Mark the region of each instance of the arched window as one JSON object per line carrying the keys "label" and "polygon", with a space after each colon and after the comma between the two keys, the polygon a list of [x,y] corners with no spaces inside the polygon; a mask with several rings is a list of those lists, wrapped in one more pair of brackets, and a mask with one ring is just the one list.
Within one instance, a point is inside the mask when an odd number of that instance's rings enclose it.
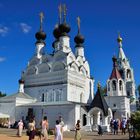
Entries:
{"label": "arched window", "polygon": [[130,97],[130,93],[131,92],[127,91],[127,96]]}
{"label": "arched window", "polygon": [[130,69],[127,69],[127,78],[131,78],[131,73]]}
{"label": "arched window", "polygon": [[112,87],[113,91],[116,91],[116,81],[114,79],[112,82]]}
{"label": "arched window", "polygon": [[110,91],[110,81],[108,81],[108,91]]}
{"label": "arched window", "polygon": [[62,97],[61,92],[61,90],[56,90],[55,95],[56,93],[55,98],[56,96],[56,101],[61,101],[61,95]]}
{"label": "arched window", "polygon": [[119,84],[119,90],[122,91],[123,89],[122,81],[120,79]]}
{"label": "arched window", "polygon": [[44,102],[44,92],[42,95],[41,101]]}

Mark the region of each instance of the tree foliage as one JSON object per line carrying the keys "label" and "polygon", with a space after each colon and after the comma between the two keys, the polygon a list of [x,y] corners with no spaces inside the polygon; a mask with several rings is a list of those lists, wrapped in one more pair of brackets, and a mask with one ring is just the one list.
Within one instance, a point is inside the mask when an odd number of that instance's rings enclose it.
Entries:
{"label": "tree foliage", "polygon": [[2,97],[6,96],[6,93],[2,93],[0,90],[0,97]]}
{"label": "tree foliage", "polygon": [[107,94],[107,87],[105,85],[104,87],[100,87],[101,92],[103,95],[104,96],[108,95]]}
{"label": "tree foliage", "polygon": [[140,133],[140,111],[137,111],[131,114],[131,121],[132,125],[136,128],[137,132]]}

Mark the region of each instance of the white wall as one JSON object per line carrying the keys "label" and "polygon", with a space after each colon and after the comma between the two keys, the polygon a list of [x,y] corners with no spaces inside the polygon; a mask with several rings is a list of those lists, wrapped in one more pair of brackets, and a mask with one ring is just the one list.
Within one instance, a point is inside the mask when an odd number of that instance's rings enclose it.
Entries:
{"label": "white wall", "polygon": [[47,116],[49,123],[49,128],[54,128],[56,121],[59,117],[60,116],[64,117],[63,118],[63,122],[64,120],[65,125],[67,125],[68,129],[74,129],[76,120],[75,119],[75,105],[69,104],[70,105],[64,104],[66,105],[61,105],[41,106],[37,105],[39,106],[18,106],[17,108],[18,116],[20,116],[16,119],[20,119],[23,115],[25,119],[26,117],[28,112],[28,108],[33,108],[33,113],[35,117],[36,122],[36,126],[39,127],[40,127],[40,123],[43,117],[43,116]]}
{"label": "white wall", "polygon": [[15,122],[15,116],[16,112],[15,107],[15,102],[6,102],[8,103],[4,102],[6,103],[0,103],[0,112],[6,114],[10,115],[10,122],[13,123]]}
{"label": "white wall", "polygon": [[[127,97],[123,96],[108,96],[106,97],[105,98],[105,99],[108,105],[111,109],[116,109],[115,116],[119,118],[120,120],[122,117],[126,117],[127,119],[127,112],[130,117],[130,106],[129,99]],[[116,104],[116,107],[114,107],[114,104]]]}

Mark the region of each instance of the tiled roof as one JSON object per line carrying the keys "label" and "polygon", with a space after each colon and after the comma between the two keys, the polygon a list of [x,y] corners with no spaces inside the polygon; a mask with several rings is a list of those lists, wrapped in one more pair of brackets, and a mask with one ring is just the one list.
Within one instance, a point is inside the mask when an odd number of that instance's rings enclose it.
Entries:
{"label": "tiled roof", "polygon": [[120,79],[121,77],[121,75],[117,68],[115,68],[117,67],[113,68],[110,78],[111,79],[115,78],[116,79]]}
{"label": "tiled roof", "polygon": [[108,114],[108,108],[109,108],[106,102],[104,97],[101,92],[100,88],[98,88],[95,96],[93,100],[90,105],[89,109],[96,107],[101,108],[99,109],[103,110],[104,116],[107,116]]}

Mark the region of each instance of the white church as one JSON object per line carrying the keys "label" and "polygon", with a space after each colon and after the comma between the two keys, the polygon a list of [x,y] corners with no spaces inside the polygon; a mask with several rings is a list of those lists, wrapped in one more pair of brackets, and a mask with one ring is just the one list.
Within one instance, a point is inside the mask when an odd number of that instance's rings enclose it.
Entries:
{"label": "white church", "polygon": [[36,40],[36,48],[35,55],[30,59],[26,68],[22,74],[21,78],[19,81],[19,89],[18,93],[8,96],[0,98],[0,113],[8,114],[10,117],[10,121],[13,122],[17,121],[22,118],[28,120],[32,117],[35,117],[37,127],[39,127],[40,122],[43,116],[47,116],[49,123],[49,128],[54,128],[55,122],[61,115],[64,121],[66,130],[73,130],[76,122],[79,118],[81,121],[82,129],[88,131],[97,130],[98,125],[102,125],[109,132],[109,127],[110,121],[113,117],[121,119],[123,117],[130,118],[130,109],[135,112],[135,84],[133,72],[128,60],[126,57],[122,48],[122,39],[120,36],[118,37],[119,49],[119,53],[118,58],[113,57],[113,69],[111,75],[107,81],[107,96],[105,97],[102,95],[99,84],[94,98],[94,80],[90,74],[90,67],[88,62],[84,54],[84,36],[80,32],[80,17],[77,18],[78,24],[78,32],[74,39],[75,43],[75,52],[72,52],[69,34],[70,30],[70,26],[66,21],[66,9],[65,5],[59,5],[59,22],[53,31],[53,34],[55,39],[52,45],[54,49],[51,54],[44,52],[45,44],[46,34],[43,30],[43,13],[40,13],[40,26],[39,31],[35,34]]}

